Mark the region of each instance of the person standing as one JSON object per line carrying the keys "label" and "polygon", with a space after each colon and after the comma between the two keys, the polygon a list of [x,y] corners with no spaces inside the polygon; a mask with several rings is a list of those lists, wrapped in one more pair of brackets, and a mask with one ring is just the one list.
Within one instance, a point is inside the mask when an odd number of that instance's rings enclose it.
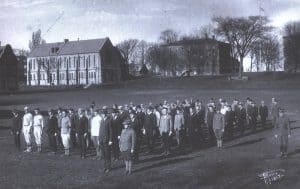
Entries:
{"label": "person standing", "polygon": [[138,161],[139,159],[140,143],[142,141],[140,141],[137,133],[139,133],[141,129],[140,129],[139,125],[138,120],[136,117],[136,116],[135,112],[131,109],[130,108],[129,115],[131,122],[131,126],[135,132],[137,136],[134,153],[134,161]]}
{"label": "person standing", "polygon": [[84,159],[86,156],[86,150],[87,146],[86,143],[86,139],[88,131],[88,119],[85,117],[84,112],[80,107],[78,110],[78,119],[76,121],[76,135],[78,138],[79,145],[80,149],[80,157]]}
{"label": "person standing", "polygon": [[215,141],[215,137],[213,127],[213,118],[215,113],[214,109],[215,108],[211,105],[208,106],[208,111],[206,115],[206,122],[209,132],[209,138],[210,142],[214,142]]}
{"label": "person standing", "polygon": [[72,146],[75,147],[77,146],[76,133],[76,126],[75,128],[76,123],[75,125],[76,120],[76,116],[73,109],[69,109],[69,115],[68,115],[70,119],[71,123],[71,127],[70,138],[71,138]]}
{"label": "person standing", "polygon": [[121,133],[120,139],[119,146],[121,153],[121,155],[125,162],[125,173],[126,175],[130,175],[132,171],[132,167],[133,155],[135,147],[136,141],[136,136],[135,131],[131,128],[130,123],[130,119],[126,119],[122,124],[124,128]]}
{"label": "person standing", "polygon": [[276,120],[278,118],[279,114],[279,108],[277,100],[273,97],[272,100],[270,108],[270,117],[272,121],[272,125],[275,126]]}
{"label": "person standing", "polygon": [[59,132],[57,136],[57,142],[59,143],[56,143],[63,147],[63,144],[60,131],[61,131],[61,126],[62,112],[62,108],[58,108],[56,117],[57,117],[58,124]]}
{"label": "person standing", "polygon": [[225,132],[226,136],[230,139],[232,139],[234,135],[234,112],[232,110],[231,106],[227,105],[227,111],[226,111],[224,119],[225,119]]}
{"label": "person standing", "polygon": [[288,141],[291,135],[290,122],[290,121],[287,115],[285,114],[283,109],[279,109],[279,117],[276,119],[274,128],[275,138],[279,140],[280,146],[280,157],[287,157]]}
{"label": "person standing", "polygon": [[155,137],[156,121],[156,117],[154,113],[153,112],[153,108],[151,107],[149,107],[145,115],[144,123],[143,128],[143,132],[145,136],[146,142],[148,148],[148,152],[146,153],[152,153],[153,147],[154,149]]}
{"label": "person standing", "polygon": [[117,161],[118,160],[120,155],[119,144],[119,140],[121,133],[122,129],[122,125],[121,118],[119,117],[117,109],[113,109],[112,112],[112,129],[111,127],[112,135],[112,153],[113,161]]}
{"label": "person standing", "polygon": [[34,132],[35,142],[37,146],[37,152],[40,153],[41,153],[42,147],[41,149],[42,141],[42,133],[44,126],[44,121],[43,117],[40,113],[40,111],[38,108],[34,110],[35,116],[34,114],[33,121],[33,127],[34,131],[32,132]]}
{"label": "person standing", "polygon": [[96,159],[101,159],[100,149],[99,142],[99,134],[101,125],[103,122],[103,120],[99,113],[101,113],[98,111],[94,111],[94,115],[92,119],[91,120],[91,136],[93,143],[94,146],[96,150]]}
{"label": "person standing", "polygon": [[12,111],[13,115],[11,129],[11,134],[12,134],[14,138],[14,142],[15,146],[19,151],[21,147],[20,136],[20,135],[22,128],[22,119],[18,110],[14,110]]}
{"label": "person standing", "polygon": [[161,136],[162,136],[163,146],[164,151],[163,154],[167,156],[168,155],[170,154],[170,137],[172,136],[172,132],[173,128],[172,127],[172,123],[171,116],[167,114],[167,108],[163,108],[162,110],[162,114],[160,120],[160,124],[159,128]]}
{"label": "person standing", "polygon": [[259,115],[261,122],[261,126],[264,128],[266,126],[266,122],[268,115],[268,107],[266,106],[264,101],[261,101],[261,105],[259,107],[258,112],[259,110]]}
{"label": "person standing", "polygon": [[48,121],[47,129],[49,144],[52,151],[52,153],[56,154],[57,150],[57,147],[56,138],[59,132],[58,123],[57,119],[54,115],[54,111],[53,110],[49,110],[48,113],[49,116]]}
{"label": "person standing", "polygon": [[224,116],[220,111],[219,108],[215,114],[214,113],[213,122],[213,128],[215,135],[215,136],[217,140],[217,146],[218,148],[222,148],[223,142],[223,135],[225,127],[225,123]]}
{"label": "person standing", "polygon": [[246,110],[243,106],[242,102],[239,102],[236,114],[237,126],[239,131],[241,135],[244,135],[246,123],[246,118],[247,120],[246,116],[247,118]]}
{"label": "person standing", "polygon": [[64,155],[69,156],[70,154],[70,137],[71,127],[71,123],[70,119],[67,115],[65,110],[62,111],[61,128],[61,135],[62,141],[65,151]]}
{"label": "person standing", "polygon": [[174,120],[174,128],[177,144],[179,150],[181,150],[183,146],[184,132],[185,128],[184,127],[184,116],[182,110],[182,109],[177,108],[176,110],[176,114]]}
{"label": "person standing", "polygon": [[197,131],[196,130],[198,122],[197,116],[193,107],[190,107],[189,110],[189,114],[187,124],[187,130],[189,142],[191,149],[193,150],[197,147],[199,143],[197,135]]}
{"label": "person standing", "polygon": [[33,117],[31,113],[29,111],[28,107],[26,107],[28,106],[24,107],[24,114],[22,122],[23,130],[23,132],[25,140],[27,146],[25,151],[23,152],[31,152],[32,149],[31,144],[31,131],[33,124]]}
{"label": "person standing", "polygon": [[257,123],[258,109],[254,102],[252,101],[251,100],[250,106],[248,110],[248,113],[249,125],[253,133],[254,132],[256,131]]}
{"label": "person standing", "polygon": [[103,125],[102,123],[100,127],[99,138],[99,143],[102,154],[102,156],[104,160],[104,170],[102,170],[106,173],[110,172],[111,166],[111,154],[112,136],[111,126],[112,124],[112,119],[110,115],[108,113],[107,109],[104,109],[103,111],[104,115],[103,120]]}

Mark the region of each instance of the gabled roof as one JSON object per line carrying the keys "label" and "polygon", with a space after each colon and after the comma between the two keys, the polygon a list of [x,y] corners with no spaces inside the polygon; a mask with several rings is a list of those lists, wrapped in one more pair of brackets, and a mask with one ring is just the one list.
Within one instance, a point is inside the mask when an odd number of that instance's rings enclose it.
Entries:
{"label": "gabled roof", "polygon": [[[80,40],[75,41],[71,41],[54,43],[49,43],[41,44],[33,49],[29,54],[29,57],[42,57],[46,56],[73,55],[77,54],[94,53],[98,53],[102,48],[105,43],[105,42],[109,40],[109,38],[102,38],[100,39]],[[58,50],[56,53],[52,53],[51,49],[53,48],[58,48]]]}

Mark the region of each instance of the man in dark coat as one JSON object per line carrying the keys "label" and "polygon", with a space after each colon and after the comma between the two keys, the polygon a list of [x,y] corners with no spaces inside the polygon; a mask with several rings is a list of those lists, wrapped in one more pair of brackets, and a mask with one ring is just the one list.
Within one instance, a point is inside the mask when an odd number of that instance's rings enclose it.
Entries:
{"label": "man in dark coat", "polygon": [[107,173],[110,171],[111,167],[111,154],[112,136],[112,130],[111,132],[112,124],[112,118],[107,109],[104,109],[103,112],[104,116],[103,118],[103,122],[100,127],[99,134],[99,143],[102,155],[104,162],[104,172]]}
{"label": "man in dark coat", "polygon": [[258,109],[261,122],[262,127],[265,127],[267,118],[268,116],[268,107],[266,106],[264,101],[262,101],[260,107],[259,105],[259,109]]}
{"label": "man in dark coat", "polygon": [[13,115],[11,128],[11,132],[14,137],[14,142],[17,149],[20,150],[21,147],[20,136],[22,128],[22,117],[20,115],[19,111],[15,110],[12,111]]}
{"label": "man in dark coat", "polygon": [[254,102],[252,101],[248,110],[249,128],[250,127],[253,133],[254,131],[255,133],[257,124],[258,109]]}
{"label": "man in dark coat", "polygon": [[200,143],[195,141],[197,141],[197,132],[196,130],[198,122],[197,116],[195,112],[194,108],[190,107],[190,113],[188,117],[187,123],[187,127],[188,139],[192,150],[196,148],[196,146]]}
{"label": "man in dark coat", "polygon": [[197,124],[196,125],[195,130],[197,137],[194,139],[196,139],[195,143],[200,143],[201,145],[205,139],[205,137],[203,131],[204,126],[205,122],[205,108],[202,104],[202,102],[198,102],[200,103],[195,107],[196,109]]}
{"label": "man in dark coat", "polygon": [[233,138],[234,134],[234,112],[232,110],[231,106],[228,105],[227,108],[227,110],[225,114],[225,132],[228,138],[231,139]]}
{"label": "man in dark coat", "polygon": [[78,138],[79,145],[80,149],[80,156],[81,158],[85,158],[86,156],[86,139],[88,131],[88,120],[84,115],[84,111],[81,109],[79,109],[78,112],[78,116],[75,122],[76,128],[76,135]]}
{"label": "man in dark coat", "polygon": [[154,113],[153,112],[153,108],[151,107],[150,106],[147,110],[147,114],[145,114],[144,125],[143,131],[144,131],[146,142],[148,149],[148,153],[151,153],[154,147],[155,136],[154,136],[156,128],[156,117]]}
{"label": "man in dark coat", "polygon": [[208,106],[208,111],[206,117],[206,122],[209,132],[209,138],[210,142],[214,142],[215,140],[215,135],[213,129],[213,118],[215,113],[214,109],[215,108],[211,105]]}
{"label": "man in dark coat", "polygon": [[48,116],[49,114],[47,129],[49,144],[52,151],[52,153],[56,154],[57,150],[56,136],[57,138],[59,131],[58,125],[58,121],[56,116],[54,116],[54,112],[55,111],[51,110],[49,111],[48,112]]}
{"label": "man in dark coat", "polygon": [[70,109],[69,112],[69,116],[71,124],[70,138],[72,143],[73,147],[76,147],[77,143],[76,138],[76,128],[75,126],[76,116],[73,109]]}
{"label": "man in dark coat", "polygon": [[237,109],[236,114],[236,118],[238,130],[239,130],[241,135],[243,135],[245,130],[246,122],[246,116],[247,118],[246,109],[242,106],[244,105],[240,102]]}
{"label": "man in dark coat", "polygon": [[111,130],[112,132],[112,153],[113,161],[117,161],[118,160],[120,155],[119,144],[119,139],[121,134],[122,128],[122,124],[120,116],[118,113],[118,112],[115,108],[112,113],[112,126]]}

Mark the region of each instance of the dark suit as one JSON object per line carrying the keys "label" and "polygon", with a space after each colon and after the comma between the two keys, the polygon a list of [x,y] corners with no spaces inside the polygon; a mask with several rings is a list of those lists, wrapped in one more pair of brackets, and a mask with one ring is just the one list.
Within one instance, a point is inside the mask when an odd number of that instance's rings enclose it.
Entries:
{"label": "dark suit", "polygon": [[11,130],[14,137],[14,141],[15,145],[19,150],[21,146],[20,137],[22,126],[22,118],[19,114],[18,116],[14,116],[12,119],[12,121]]}
{"label": "dark suit", "polygon": [[104,169],[109,170],[111,167],[111,149],[109,143],[110,142],[112,142],[112,138],[113,134],[111,129],[112,127],[113,122],[112,117],[108,116],[106,117],[105,117],[100,127],[99,134],[99,142],[102,155],[102,156],[104,160]]}
{"label": "dark suit", "polygon": [[249,121],[249,125],[253,133],[254,132],[256,131],[257,118],[258,114],[258,108],[256,106],[252,106],[250,107],[249,107],[248,111]]}
{"label": "dark suit", "polygon": [[152,114],[147,114],[145,115],[144,124],[145,133],[146,143],[148,147],[148,150],[151,151],[153,150],[155,138],[154,136],[156,127],[156,118],[155,114],[151,113]]}
{"label": "dark suit", "polygon": [[259,106],[259,110],[257,111],[259,111],[259,115],[261,119],[261,124],[263,128],[265,126],[268,115],[268,107],[266,105],[262,106],[263,105]]}
{"label": "dark suit", "polygon": [[120,116],[116,116],[112,118],[112,125],[111,129],[112,133],[112,155],[114,159],[118,159],[120,154],[119,145],[118,135],[119,137],[121,134],[122,128],[122,124]]}
{"label": "dark suit", "polygon": [[247,117],[245,108],[238,108],[236,111],[236,119],[239,132],[240,130],[241,135],[243,135],[245,130],[246,121],[246,117]]}
{"label": "dark suit", "polygon": [[193,115],[189,115],[188,118],[187,122],[188,138],[191,148],[194,149],[199,143],[197,139],[198,139],[197,134],[197,130],[196,130],[198,122],[197,116],[195,112]]}
{"label": "dark suit", "polygon": [[72,114],[74,115],[70,116],[71,127],[70,138],[73,146],[75,147],[77,145],[76,138],[76,122],[75,124],[77,117],[76,119],[76,115]]}
{"label": "dark suit", "polygon": [[233,130],[234,128],[234,124],[233,126],[234,120],[234,112],[232,111],[227,111],[225,115],[225,131],[226,135],[230,138],[232,138],[234,133],[233,134],[234,130]]}
{"label": "dark suit", "polygon": [[86,140],[84,135],[88,133],[88,119],[84,116],[80,117],[79,116],[76,120],[75,118],[75,123],[76,133],[78,137],[78,139],[80,150],[81,157],[85,157],[86,155]]}
{"label": "dark suit", "polygon": [[55,152],[57,151],[57,145],[56,140],[55,133],[58,135],[59,134],[58,121],[56,117],[54,116],[50,117],[49,116],[47,130],[48,136],[50,147],[54,153]]}

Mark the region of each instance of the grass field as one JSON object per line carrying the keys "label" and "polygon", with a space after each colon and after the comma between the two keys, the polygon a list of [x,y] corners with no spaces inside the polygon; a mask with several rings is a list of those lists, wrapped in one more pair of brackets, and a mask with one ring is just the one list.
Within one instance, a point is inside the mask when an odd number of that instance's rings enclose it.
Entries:
{"label": "grass field", "polygon": [[[71,107],[75,108],[88,106],[94,100],[97,106],[128,103],[132,101],[136,103],[160,102],[165,99],[170,100],[193,98],[200,99],[206,102],[212,97],[216,98],[223,97],[230,101],[235,97],[243,100],[249,96],[258,102],[264,99],[268,105],[272,97],[278,98],[281,105],[285,108],[292,121],[292,136],[290,140],[289,155],[287,159],[281,159],[275,156],[279,153],[278,147],[275,143],[271,129],[265,130],[226,142],[224,149],[218,150],[215,146],[184,154],[173,153],[170,157],[165,158],[160,155],[159,144],[156,149],[156,153],[150,156],[142,154],[140,163],[134,165],[134,172],[132,176],[124,176],[123,165],[121,161],[113,163],[112,173],[104,174],[101,169],[102,165],[100,161],[93,160],[91,156],[84,160],[80,159],[78,149],[72,150],[70,157],[63,157],[59,155],[37,154],[26,154],[18,152],[13,148],[13,142],[8,130],[3,128],[9,124],[7,119],[0,119],[0,142],[0,188],[131,188],[190,188],[219,189],[226,188],[230,189],[237,188],[250,189],[257,188],[293,188],[298,189],[300,185],[299,177],[300,173],[300,132],[299,121],[300,117],[299,108],[300,85],[299,76],[287,77],[266,75],[252,78],[248,81],[228,81],[223,78],[212,79],[208,78],[152,79],[153,78],[128,82],[117,87],[95,88],[88,90],[77,90],[45,93],[39,92],[0,96],[0,110],[4,115],[7,110],[14,108],[22,109],[26,104],[30,107],[39,107],[44,110],[60,107]],[[268,186],[258,179],[258,174],[268,169],[277,169],[279,168],[286,169],[286,175],[281,181]]]}

